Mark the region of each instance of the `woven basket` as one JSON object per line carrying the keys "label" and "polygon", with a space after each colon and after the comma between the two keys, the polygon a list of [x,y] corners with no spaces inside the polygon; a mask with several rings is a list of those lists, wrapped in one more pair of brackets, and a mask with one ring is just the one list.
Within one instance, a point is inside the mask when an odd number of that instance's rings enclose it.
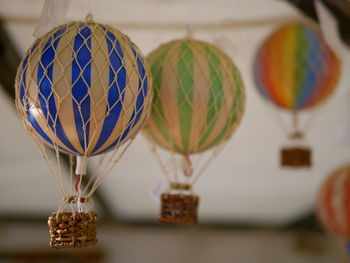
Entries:
{"label": "woven basket", "polygon": [[169,223],[192,224],[198,224],[197,213],[199,201],[199,197],[194,195],[184,194],[176,194],[164,193],[161,197],[161,213],[159,221],[165,223]]}
{"label": "woven basket", "polygon": [[97,214],[92,211],[85,213],[83,212],[74,214],[69,212],[54,213],[50,216],[48,220],[48,224],[50,228],[50,246],[53,248],[83,248],[96,245],[97,241],[96,234],[97,218]]}
{"label": "woven basket", "polygon": [[311,167],[312,165],[311,157],[312,153],[311,149],[310,149],[306,147],[290,147],[286,148],[282,148],[281,151],[281,166],[286,167]]}

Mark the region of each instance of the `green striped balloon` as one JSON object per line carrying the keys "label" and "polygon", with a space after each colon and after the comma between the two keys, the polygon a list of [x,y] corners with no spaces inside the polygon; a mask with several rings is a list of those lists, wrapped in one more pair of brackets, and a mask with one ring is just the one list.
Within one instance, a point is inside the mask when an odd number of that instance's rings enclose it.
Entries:
{"label": "green striped balloon", "polygon": [[183,154],[190,154],[204,151],[229,139],[240,121],[243,111],[245,98],[244,87],[239,71],[229,57],[217,47],[205,42],[187,38],[172,41],[162,45],[150,54],[147,59],[151,68],[154,90],[154,96],[151,115],[144,129],[147,139],[170,151]]}

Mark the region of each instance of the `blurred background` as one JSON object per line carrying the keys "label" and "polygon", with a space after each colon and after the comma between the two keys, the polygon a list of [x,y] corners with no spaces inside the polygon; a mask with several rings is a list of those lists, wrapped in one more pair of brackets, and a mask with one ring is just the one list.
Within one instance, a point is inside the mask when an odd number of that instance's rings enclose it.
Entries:
{"label": "blurred background", "polygon": [[[286,136],[280,128],[269,107],[257,92],[253,82],[252,66],[256,50],[266,36],[282,24],[293,21],[305,21],[309,23],[318,23],[320,19],[312,0],[279,1],[275,0],[134,0],[124,1],[102,0],[72,0],[66,20],[83,20],[91,10],[95,21],[113,25],[128,35],[140,48],[145,55],[164,42],[185,36],[189,24],[192,28],[194,37],[216,44],[231,57],[241,71],[246,88],[247,102],[245,114],[241,123],[233,137],[220,155],[210,166],[195,188],[201,199],[199,214],[200,225],[194,226],[171,226],[157,223],[159,204],[152,199],[151,191],[162,180],[161,171],[142,136],[138,135],[132,146],[95,193],[95,209],[100,218],[98,230],[99,243],[95,248],[80,250],[56,250],[49,248],[47,218],[56,208],[61,198],[57,187],[40,155],[21,124],[14,106],[14,77],[19,63],[25,52],[35,39],[32,35],[40,16],[44,0],[0,0],[0,214],[0,262],[154,262],[176,262],[303,263],[314,263],[347,262],[342,242],[322,232],[314,213],[314,205],[317,191],[323,179],[338,166],[350,161],[350,125],[347,121],[350,115],[350,52],[350,0],[325,0],[321,1],[333,17],[338,29],[331,40],[341,53],[342,67],[341,79],[334,95],[320,107],[311,113],[314,117],[306,138],[314,153],[312,169],[287,170],[279,167],[279,149],[286,141]],[[288,123],[288,116],[282,113],[281,118]]]}

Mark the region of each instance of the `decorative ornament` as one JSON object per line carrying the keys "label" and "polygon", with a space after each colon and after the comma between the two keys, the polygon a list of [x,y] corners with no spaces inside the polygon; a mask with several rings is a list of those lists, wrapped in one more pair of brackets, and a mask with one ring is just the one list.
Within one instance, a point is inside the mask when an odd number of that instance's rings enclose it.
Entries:
{"label": "decorative ornament", "polygon": [[197,223],[197,209],[200,198],[193,193],[192,186],[203,173],[208,164],[218,153],[224,144],[232,135],[242,117],[245,99],[244,87],[238,70],[230,58],[218,48],[208,43],[190,38],[186,38],[165,43],[152,52],[147,58],[150,65],[153,79],[154,94],[151,115],[144,128],[144,132],[156,156],[169,183],[169,188],[161,197],[161,214],[160,221],[170,223]]}
{"label": "decorative ornament", "polygon": [[350,183],[350,165],[346,165],[333,172],[330,176],[326,178],[321,187],[318,195],[317,204],[317,213],[320,221],[326,230],[346,242],[346,246],[350,256]]}
{"label": "decorative ornament", "polygon": [[290,139],[296,142],[296,145],[282,149],[281,154],[281,165],[292,167],[307,167],[311,166],[311,149],[301,144],[304,135],[299,124],[299,114],[302,110],[306,110],[317,106],[331,96],[335,89],[339,79],[340,73],[340,62],[336,55],[326,43],[322,36],[321,32],[313,27],[301,24],[289,24],[278,29],[274,32],[263,42],[256,55],[254,67],[255,81],[258,91],[264,98],[277,107],[289,111],[293,116],[293,129],[290,135]]}
{"label": "decorative ornament", "polygon": [[[57,248],[93,246],[97,241],[95,236],[97,216],[91,211],[92,201],[91,196],[106,175],[120,158],[144,123],[149,113],[152,95],[148,73],[141,52],[123,33],[109,26],[95,23],[89,15],[86,22],[72,22],[56,27],[37,40],[28,50],[18,70],[16,81],[16,104],[19,116],[28,132],[42,154],[62,191],[64,198],[59,208],[49,219],[51,238],[51,246]],[[85,181],[85,187],[81,184],[85,176],[89,159],[96,159],[95,169]],[[70,159],[69,171],[62,166],[62,159]],[[73,169],[75,165],[76,170],[75,175]],[[70,174],[71,179],[64,174]],[[71,212],[63,211],[69,208]]]}

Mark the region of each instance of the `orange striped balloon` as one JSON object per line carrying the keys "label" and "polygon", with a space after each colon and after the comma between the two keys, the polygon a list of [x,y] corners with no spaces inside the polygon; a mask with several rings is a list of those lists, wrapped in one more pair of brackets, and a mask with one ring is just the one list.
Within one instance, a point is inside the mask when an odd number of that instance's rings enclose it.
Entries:
{"label": "orange striped balloon", "polygon": [[347,165],[340,168],[331,174],[324,182],[320,190],[317,203],[317,211],[319,218],[325,229],[336,236],[341,238],[346,241],[350,241],[350,165]]}
{"label": "orange striped balloon", "polygon": [[150,54],[147,58],[150,66],[153,79],[154,97],[151,116],[145,126],[145,134],[149,140],[170,151],[185,154],[201,152],[217,145],[229,139],[241,118],[244,105],[244,86],[238,70],[230,58],[218,48],[205,42],[187,38],[173,41],[163,44]]}

